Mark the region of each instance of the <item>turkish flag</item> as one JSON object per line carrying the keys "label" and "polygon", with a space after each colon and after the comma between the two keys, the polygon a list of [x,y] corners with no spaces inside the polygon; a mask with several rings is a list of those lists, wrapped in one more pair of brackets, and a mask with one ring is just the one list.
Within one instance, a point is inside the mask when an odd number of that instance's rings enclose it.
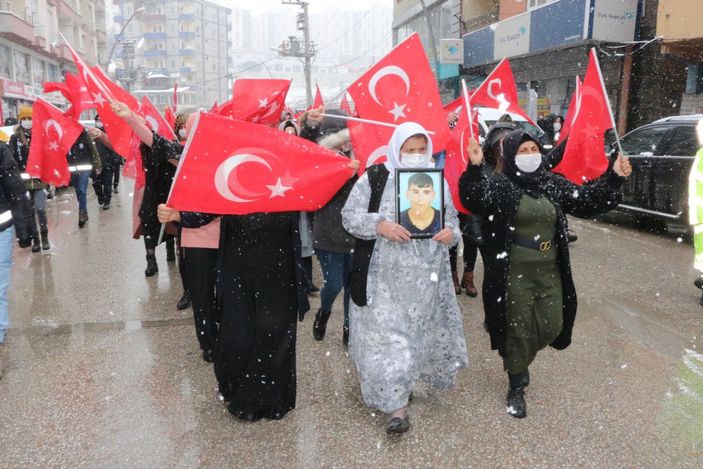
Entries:
{"label": "turkish flag", "polygon": [[65,82],[43,82],[43,93],[60,92],[66,99],[70,101],[72,97],[72,93]]}
{"label": "turkish flag", "polygon": [[520,108],[513,73],[508,59],[504,58],[484,81],[470,96],[471,104],[475,106],[482,106],[490,108],[497,109],[502,112],[510,112],[522,116],[529,122],[535,125],[537,124]]}
{"label": "turkish flag", "polygon": [[173,126],[170,126],[168,122],[155,107],[149,98],[146,95],[141,98],[141,111],[150,129],[168,140],[175,140],[176,136],[173,130]]}
{"label": "turkish flag", "polygon": [[144,186],[145,184],[145,177],[140,150],[141,140],[133,133],[130,143],[130,152],[129,156],[126,160],[123,171],[124,176],[135,180],[135,190]]}
{"label": "turkish flag", "polygon": [[176,115],[172,108],[171,107],[167,105],[164,112],[164,117],[170,128],[173,129],[175,126],[176,119]]}
{"label": "turkish flag", "polygon": [[290,80],[270,79],[238,79],[234,82],[232,104],[230,114],[233,118],[245,121],[272,126],[277,125],[280,120],[281,114],[285,106],[285,101],[291,82]]}
{"label": "turkish flag", "polygon": [[224,102],[217,107],[216,113],[223,116],[230,117],[232,116],[233,108],[233,100],[231,99],[229,100]]}
{"label": "turkish flag", "polygon": [[319,85],[316,85],[316,94],[312,106],[307,109],[309,110],[314,109],[318,109],[323,106],[325,105],[325,103],[320,90]]}
{"label": "turkish flag", "polygon": [[215,113],[215,114],[219,113],[219,110],[218,103],[216,100],[209,112],[211,113]]}
{"label": "turkish flag", "polygon": [[351,176],[347,158],[306,140],[263,126],[206,113],[200,113],[179,163],[169,198],[168,205],[179,210],[220,214],[245,214],[257,212],[314,211],[324,206]]}
{"label": "turkish flag", "polygon": [[587,181],[600,177],[608,167],[608,161],[605,151],[605,131],[615,127],[608,97],[602,80],[602,76],[595,49],[591,49],[589,64],[582,84],[580,104],[577,100],[567,143],[562,161],[553,171],[561,174],[575,184],[582,184]]}
{"label": "turkish flag", "polygon": [[82,125],[69,117],[65,116],[63,111],[38,97],[32,106],[34,127],[32,133],[32,140],[26,168],[28,175],[42,179],[45,183],[63,187],[68,184],[71,178],[66,156],[70,149],[84,129]]}
{"label": "turkish flag", "polygon": [[579,108],[581,103],[582,83],[580,77],[576,76],[574,95],[572,95],[567,113],[564,119],[557,143],[557,145],[567,138],[577,113],[577,109]]}
{"label": "turkish flag", "polygon": [[[470,129],[470,123],[467,111],[467,107],[463,97],[462,97],[445,106],[445,113],[456,112],[458,117],[452,132],[452,137],[447,144],[444,171],[444,175],[448,185],[451,196],[455,206],[459,212],[467,214],[471,213],[462,205],[459,195],[458,182],[460,177],[466,169],[469,162],[467,152],[468,142],[472,135]],[[478,140],[479,133],[477,112],[475,108],[471,107],[469,102],[470,113],[472,113],[473,137]]]}
{"label": "turkish flag", "polygon": [[350,104],[348,100],[347,93],[345,92],[344,96],[340,104],[340,109],[345,112],[351,116],[358,117],[358,115],[356,111],[352,111],[351,108]]}
{"label": "turkish flag", "polygon": [[[436,81],[418,34],[414,33],[402,42],[351,85],[348,90],[355,104],[355,110],[361,118],[399,125],[404,122],[415,121],[431,132],[434,151],[438,152],[445,148],[450,135]],[[356,154],[361,158],[368,158],[369,154],[360,155],[357,149]],[[386,138],[384,145],[389,142]]]}
{"label": "turkish flag", "polygon": [[70,91],[72,96],[69,100],[72,104],[71,108],[67,111],[67,115],[71,115],[74,119],[79,120],[83,111],[93,108],[94,106],[92,98],[89,93],[85,84],[78,75],[66,71],[65,76],[65,82]]}
{"label": "turkish flag", "polygon": [[134,111],[138,113],[139,105],[135,98],[110,81],[99,67],[89,67],[61,34],[70,51],[78,71],[78,76],[84,84],[104,125],[105,130],[115,151],[125,157],[129,156],[130,143],[132,132],[131,128],[121,119],[114,114],[109,103],[115,100],[122,101]]}
{"label": "turkish flag", "polygon": [[359,176],[370,166],[387,161],[388,145],[392,136],[394,129],[389,127],[376,125],[355,121],[347,121],[351,141],[355,158],[360,161],[359,172]]}

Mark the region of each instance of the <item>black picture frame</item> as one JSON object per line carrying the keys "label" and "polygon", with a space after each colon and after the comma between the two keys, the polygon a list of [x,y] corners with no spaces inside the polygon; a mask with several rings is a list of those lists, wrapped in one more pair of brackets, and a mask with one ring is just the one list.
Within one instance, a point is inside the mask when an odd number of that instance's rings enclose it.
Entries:
{"label": "black picture frame", "polygon": [[[395,172],[396,212],[396,222],[409,230],[413,239],[431,238],[441,231],[445,225],[444,215],[445,211],[444,202],[444,178],[442,169],[428,168],[397,168]],[[423,185],[417,188],[422,190],[429,186],[428,181],[431,181],[431,187],[434,195],[430,204],[435,212],[431,222],[426,226],[416,226],[411,219],[411,212],[413,204],[408,195],[412,186],[418,187],[411,182],[418,182]],[[426,175],[413,177],[418,174]],[[415,192],[418,196],[422,194]]]}

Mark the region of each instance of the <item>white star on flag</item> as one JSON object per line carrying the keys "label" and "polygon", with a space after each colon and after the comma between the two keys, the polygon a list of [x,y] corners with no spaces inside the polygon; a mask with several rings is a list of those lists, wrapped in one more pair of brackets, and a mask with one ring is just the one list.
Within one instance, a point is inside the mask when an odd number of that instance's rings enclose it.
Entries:
{"label": "white star on flag", "polygon": [[98,92],[97,94],[93,93],[92,92],[93,98],[93,99],[96,105],[101,107],[104,106],[107,101],[105,99],[102,95],[102,93]]}
{"label": "white star on flag", "polygon": [[268,99],[266,98],[262,98],[264,99],[258,99],[259,103],[259,108],[265,108],[268,104]]}
{"label": "white star on flag", "polygon": [[283,185],[280,176],[275,185],[267,185],[266,187],[271,190],[271,194],[270,198],[279,197],[284,197],[285,192],[293,188],[288,186]]}
{"label": "white star on flag", "polygon": [[59,146],[57,142],[53,141],[51,141],[48,146],[49,150],[54,151],[58,150],[59,148]]}
{"label": "white star on flag", "polygon": [[406,104],[400,105],[396,102],[394,100],[394,108],[388,112],[394,115],[394,122],[398,120],[401,117],[407,117],[404,111]]}

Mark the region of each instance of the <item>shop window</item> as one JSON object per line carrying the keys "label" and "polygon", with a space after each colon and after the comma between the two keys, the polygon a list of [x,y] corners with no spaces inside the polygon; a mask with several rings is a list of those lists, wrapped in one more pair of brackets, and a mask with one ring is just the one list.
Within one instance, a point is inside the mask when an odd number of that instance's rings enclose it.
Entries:
{"label": "shop window", "polygon": [[703,63],[696,64],[689,64],[688,69],[688,73],[686,85],[686,93],[691,94],[699,94],[703,93]]}

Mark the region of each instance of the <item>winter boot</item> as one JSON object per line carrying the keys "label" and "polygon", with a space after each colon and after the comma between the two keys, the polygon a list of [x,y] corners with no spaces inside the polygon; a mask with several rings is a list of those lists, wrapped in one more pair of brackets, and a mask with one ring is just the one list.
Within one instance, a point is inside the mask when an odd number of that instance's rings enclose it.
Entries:
{"label": "winter boot", "polygon": [[38,234],[34,234],[33,237],[32,252],[34,252],[35,253],[40,251],[41,250],[40,239]]}
{"label": "winter boot", "polygon": [[466,289],[466,294],[471,297],[475,297],[479,294],[474,284],[474,272],[465,272],[463,276],[462,283],[462,287]]}
{"label": "winter boot", "polygon": [[694,284],[697,288],[702,289],[703,289],[703,276],[700,276],[694,280]]}
{"label": "winter boot", "polygon": [[343,327],[343,344],[345,347],[348,346],[349,340],[349,326],[345,325]]}
{"label": "winter boot", "polygon": [[313,326],[313,335],[316,341],[323,341],[326,331],[327,323],[330,316],[332,312],[324,312],[320,309],[315,316],[315,320]]}
{"label": "winter boot", "polygon": [[42,230],[41,233],[41,248],[44,250],[49,250],[50,248],[50,244],[48,238],[48,230]]}
{"label": "winter boot", "polygon": [[455,291],[456,296],[457,295],[461,294],[461,290],[462,286],[459,284],[458,275],[456,271],[452,271],[452,279]]}
{"label": "winter boot", "polygon": [[88,220],[89,219],[87,211],[81,211],[79,214],[79,219],[78,224],[79,228],[82,228]]}
{"label": "winter boot", "polygon": [[177,309],[180,310],[184,310],[188,308],[191,304],[191,301],[189,295],[187,291],[184,291],[184,292],[177,304]]}
{"label": "winter boot", "polygon": [[175,251],[175,243],[173,239],[168,239],[166,242],[167,262],[175,262],[176,258]]}
{"label": "winter boot", "polygon": [[152,254],[147,254],[146,258],[147,262],[147,267],[145,271],[145,276],[148,277],[155,275],[159,271],[158,266],[156,260],[156,256]]}
{"label": "winter boot", "polygon": [[524,397],[525,387],[519,387],[517,388],[510,388],[507,395],[506,404],[506,411],[512,416],[516,418],[522,418],[526,417],[526,403]]}

